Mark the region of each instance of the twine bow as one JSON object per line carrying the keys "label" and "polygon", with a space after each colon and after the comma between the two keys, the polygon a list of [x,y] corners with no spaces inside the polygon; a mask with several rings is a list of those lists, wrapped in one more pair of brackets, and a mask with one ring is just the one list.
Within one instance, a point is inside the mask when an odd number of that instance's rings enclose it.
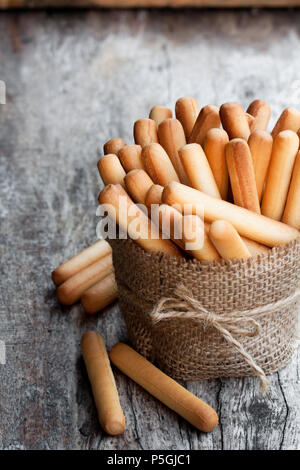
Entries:
{"label": "twine bow", "polygon": [[242,311],[234,311],[229,314],[219,315],[209,311],[197,300],[189,295],[188,289],[184,285],[180,285],[175,289],[173,298],[162,298],[156,305],[151,313],[151,318],[154,325],[161,321],[177,318],[182,319],[189,319],[201,323],[204,329],[211,327],[218,331],[226,341],[236,349],[250,366],[255,375],[259,378],[260,382],[261,390],[264,391],[268,388],[269,382],[262,368],[257,364],[249,353],[245,350],[243,346],[234,336],[255,337],[259,335],[261,331],[260,323],[255,319],[264,314],[274,312],[275,310],[296,300],[300,294],[300,289],[293,294],[285,299],[256,308]]}

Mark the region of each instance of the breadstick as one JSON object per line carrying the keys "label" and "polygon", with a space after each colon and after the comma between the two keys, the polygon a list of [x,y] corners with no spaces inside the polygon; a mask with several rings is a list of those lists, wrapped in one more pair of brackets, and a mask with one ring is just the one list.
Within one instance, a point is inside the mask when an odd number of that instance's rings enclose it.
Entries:
{"label": "breadstick", "polygon": [[223,104],[220,108],[220,115],[222,124],[230,139],[239,138],[245,139],[247,141],[250,134],[250,130],[246,115],[243,109],[239,103],[230,102]]}
{"label": "breadstick", "polygon": [[125,187],[124,178],[126,174],[117,156],[113,154],[109,154],[104,156],[99,160],[97,165],[99,173],[103,181],[104,185],[111,184],[120,184]]}
{"label": "breadstick", "polygon": [[129,145],[125,146],[118,152],[118,156],[122,165],[126,172],[128,172],[134,169],[144,169],[144,167],[141,154],[142,152],[142,148],[140,145],[136,145],[132,144],[134,145]]}
{"label": "breadstick", "polygon": [[171,181],[179,181],[179,179],[172,163],[168,155],[164,149],[160,144],[154,143],[143,148],[142,155],[143,162],[147,172],[151,177],[154,182],[163,186],[167,184]]}
{"label": "breadstick", "polygon": [[156,122],[151,119],[147,119],[143,118],[145,119],[140,119],[135,122],[134,127],[134,137],[135,143],[140,145],[143,147],[152,143],[158,143],[157,127]]}
{"label": "breadstick", "polygon": [[209,238],[203,222],[200,217],[193,215],[183,215],[174,208],[165,204],[163,204],[154,210],[154,216],[159,219],[159,225],[162,232],[166,235],[171,237],[173,241],[179,245],[184,250],[195,258],[199,260],[214,261],[220,258],[215,248]]}
{"label": "breadstick", "polygon": [[250,131],[253,132],[257,130],[266,130],[267,127],[269,122],[270,116],[270,107],[265,101],[257,99],[252,102],[249,106],[246,112],[254,117],[254,121],[251,123],[250,127]]}
{"label": "breadstick", "polygon": [[233,195],[235,204],[260,214],[260,207],[257,190],[254,171],[252,157],[247,142],[239,137],[230,141],[226,146],[225,152],[226,154],[226,159]]}
{"label": "breadstick", "polygon": [[300,228],[300,151],[298,151],[295,161],[290,185],[282,221],[287,224],[294,227],[299,230]]}
{"label": "breadstick", "polygon": [[126,145],[125,141],[123,139],[119,138],[112,138],[104,144],[103,151],[104,149],[104,155],[113,154],[117,155],[120,149]]}
{"label": "breadstick", "polygon": [[103,429],[110,435],[118,435],[123,433],[125,429],[125,418],[120,405],[118,393],[104,342],[101,336],[95,331],[88,331],[82,336],[81,343],[82,352],[87,370],[98,414],[99,421]]}
{"label": "breadstick", "polygon": [[127,345],[119,343],[114,346],[110,352],[110,358],[113,364],[152,395],[189,422],[197,428],[205,432],[209,432],[213,430],[218,423],[218,417],[215,411],[208,405],[161,371]]}
{"label": "breadstick", "polygon": [[245,114],[249,127],[249,128],[251,132],[251,129],[254,123],[255,119],[252,115],[247,112]]}
{"label": "breadstick", "polygon": [[[245,237],[241,236],[241,238],[244,243],[252,256],[254,257],[261,254],[265,254],[268,253],[270,248],[255,241]],[[207,234],[209,234],[210,227],[210,223],[205,222],[205,229]]]}
{"label": "breadstick", "polygon": [[158,251],[175,256],[182,256],[178,248],[169,240],[163,240],[157,227],[152,223],[141,209],[133,203],[121,185],[107,185],[101,192],[99,196],[99,203],[105,205],[105,209],[113,220],[115,220],[118,225],[129,234],[129,237],[134,239],[137,243],[147,251]]}
{"label": "breadstick", "polygon": [[226,160],[225,155],[225,147],[229,140],[227,133],[223,129],[217,128],[211,128],[207,133],[205,138],[204,147],[204,151],[208,161],[211,169],[220,194],[221,198],[226,200],[228,195],[228,186],[229,180]]}
{"label": "breadstick", "polygon": [[251,256],[250,252],[233,225],[225,220],[216,220],[211,224],[209,234],[211,240],[222,258],[227,260],[235,258],[244,259],[250,258]]}
{"label": "breadstick", "polygon": [[158,127],[158,134],[160,143],[167,153],[168,154],[176,172],[181,182],[187,183],[188,181],[180,160],[178,153],[178,150],[186,144],[185,134],[182,126],[180,122],[176,119],[168,119],[160,123]]}
{"label": "breadstick", "polygon": [[285,205],[294,164],[299,145],[299,139],[296,133],[290,130],[286,130],[279,133],[275,139],[274,143],[267,177],[264,195],[262,201],[261,210],[263,214],[273,219],[281,220]]}
{"label": "breadstick", "polygon": [[297,134],[299,138],[300,141],[300,128],[297,133]]}
{"label": "breadstick", "polygon": [[125,176],[125,183],[129,194],[135,202],[141,204],[145,204],[145,201],[147,193],[150,188],[154,184],[150,177],[145,171],[140,169],[132,170]]}
{"label": "breadstick", "polygon": [[148,191],[145,199],[145,203],[146,207],[150,210],[152,205],[160,205],[162,201],[163,200],[161,200],[164,187],[156,184],[154,184],[154,185],[150,187]]}
{"label": "breadstick", "polygon": [[270,248],[266,246],[256,242],[255,241],[248,238],[242,237],[241,238],[245,244],[250,253],[252,257],[262,254],[266,254],[268,253]]}
{"label": "breadstick", "polygon": [[272,137],[266,130],[257,129],[250,134],[248,141],[249,148],[252,156],[255,177],[257,190],[259,201],[261,201],[265,182],[270,161],[272,151],[273,141]]}
{"label": "breadstick", "polygon": [[[261,254],[265,254],[269,252],[269,247],[268,247],[248,238],[241,236],[241,238],[244,243],[252,256],[254,257]],[[210,223],[205,222],[205,229],[207,234],[209,234],[210,227]]]}
{"label": "breadstick", "polygon": [[52,279],[55,285],[59,285],[66,280],[88,266],[112,252],[111,246],[109,244],[106,240],[100,240],[95,243],[89,247],[85,249],[75,256],[71,258],[62,264],[52,272]]}
{"label": "breadstick", "polygon": [[175,107],[175,111],[176,117],[181,123],[183,127],[187,142],[191,134],[199,112],[199,108],[198,103],[196,99],[192,97],[182,97],[177,100]]}
{"label": "breadstick", "polygon": [[57,297],[60,303],[64,305],[72,305],[78,301],[83,293],[85,291],[112,272],[113,268],[112,260],[112,256],[113,255],[109,254],[87,267],[83,269],[73,276],[68,279],[59,286],[56,292]]}
{"label": "breadstick", "polygon": [[[254,257],[261,254],[265,254],[268,253],[270,248],[255,241],[245,237],[241,236],[241,238],[244,243],[252,256]],[[205,229],[207,234],[209,234],[210,227],[210,223],[205,222]]]}
{"label": "breadstick", "polygon": [[149,118],[155,121],[158,127],[163,120],[167,119],[172,118],[172,112],[169,108],[161,106],[154,106],[151,110],[149,116]]}
{"label": "breadstick", "polygon": [[250,239],[271,247],[287,243],[295,238],[300,234],[297,230],[287,225],[230,203],[229,202],[214,198],[204,193],[176,182],[171,182],[165,187],[162,198],[163,203],[171,205],[178,204],[184,211],[184,206],[192,207],[192,213],[199,213],[204,210],[204,216],[206,221],[211,222],[221,218],[228,221],[236,228],[240,235],[244,236]]}
{"label": "breadstick", "polygon": [[278,134],[282,131],[287,130],[291,130],[295,132],[297,132],[300,127],[300,112],[296,109],[292,107],[289,107],[284,110],[280,116],[274,127],[272,131],[272,136],[274,140]]}
{"label": "breadstick", "polygon": [[205,105],[201,110],[194,125],[193,129],[189,138],[189,143],[197,143],[203,146],[204,140],[207,133],[211,128],[220,128],[220,122],[219,107],[212,105]]}
{"label": "breadstick", "polygon": [[180,149],[179,152],[180,159],[182,164],[191,186],[196,189],[200,190],[212,196],[217,198],[221,198],[219,191],[210,166],[204,152],[199,144],[193,143],[185,146]]}
{"label": "breadstick", "polygon": [[116,300],[117,296],[117,287],[114,272],[112,272],[84,292],[81,297],[81,302],[82,306],[86,313],[90,314],[94,314],[103,309]]}

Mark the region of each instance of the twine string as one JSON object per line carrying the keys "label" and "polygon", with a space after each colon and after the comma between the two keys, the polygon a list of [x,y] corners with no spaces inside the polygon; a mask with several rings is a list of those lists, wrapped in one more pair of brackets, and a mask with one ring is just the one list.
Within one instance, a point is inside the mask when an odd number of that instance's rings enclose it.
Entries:
{"label": "twine string", "polygon": [[151,313],[151,318],[154,325],[165,320],[176,319],[189,319],[201,323],[204,330],[211,327],[218,331],[226,341],[236,349],[249,365],[254,373],[260,379],[261,390],[264,391],[268,388],[269,382],[262,368],[257,364],[249,353],[245,350],[243,346],[234,336],[237,335],[245,337],[257,337],[261,332],[261,326],[258,320],[260,316],[270,313],[274,313],[276,310],[297,300],[300,295],[300,290],[286,298],[263,306],[241,311],[234,311],[229,314],[218,315],[208,310],[197,300],[190,295],[188,289],[180,283],[174,291],[174,297],[162,298],[156,305]]}

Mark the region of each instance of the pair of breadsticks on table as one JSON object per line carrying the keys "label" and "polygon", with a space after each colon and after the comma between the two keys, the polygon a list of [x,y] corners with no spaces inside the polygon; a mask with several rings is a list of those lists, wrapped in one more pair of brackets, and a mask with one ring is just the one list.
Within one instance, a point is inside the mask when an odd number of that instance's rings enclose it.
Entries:
{"label": "pair of breadsticks on table", "polygon": [[124,415],[121,406],[113,373],[110,365],[110,361],[124,373],[156,398],[200,430],[207,432],[212,431],[218,423],[218,416],[214,409],[186,389],[161,371],[142,356],[125,344],[119,343],[112,348],[108,356],[104,341],[96,331],[87,331],[82,337],[81,346],[98,414],[99,421],[103,429],[110,435],[118,435],[124,432],[126,424]]}

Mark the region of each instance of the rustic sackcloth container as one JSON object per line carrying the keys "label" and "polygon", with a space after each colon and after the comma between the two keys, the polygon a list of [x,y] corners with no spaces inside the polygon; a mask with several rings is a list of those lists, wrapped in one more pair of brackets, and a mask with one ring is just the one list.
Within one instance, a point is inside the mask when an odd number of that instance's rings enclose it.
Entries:
{"label": "rustic sackcloth container", "polygon": [[207,263],[193,259],[182,259],[159,253],[147,253],[130,239],[110,240],[113,250],[113,259],[121,309],[125,319],[131,343],[135,349],[173,378],[185,380],[198,380],[222,377],[258,376],[264,388],[267,383],[266,376],[280,369],[290,361],[297,346],[297,332],[300,282],[300,237],[288,244],[270,249],[269,253],[245,260],[236,260]]}

